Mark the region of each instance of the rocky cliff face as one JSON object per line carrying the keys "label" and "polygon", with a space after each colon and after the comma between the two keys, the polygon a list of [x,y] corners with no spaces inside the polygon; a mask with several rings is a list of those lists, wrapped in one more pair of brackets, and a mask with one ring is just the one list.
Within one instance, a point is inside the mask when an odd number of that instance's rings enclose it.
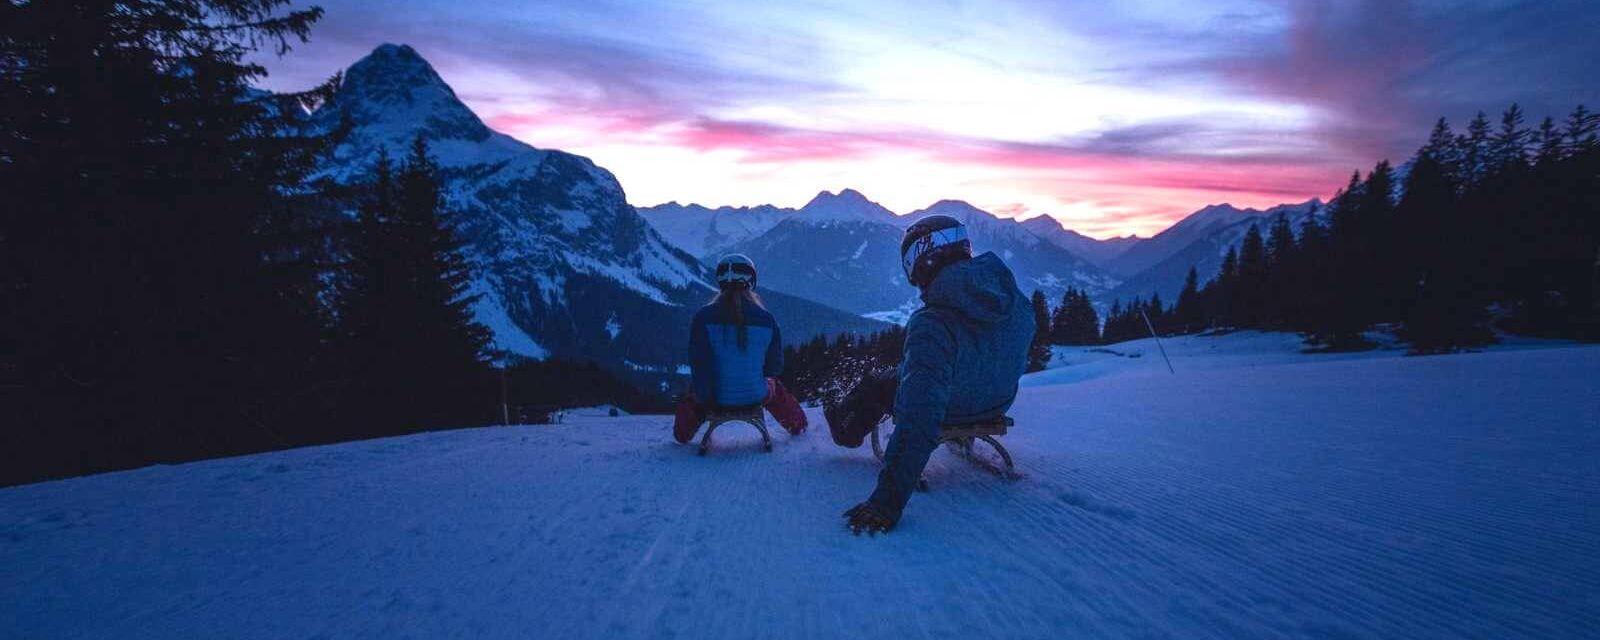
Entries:
{"label": "rocky cliff face", "polygon": [[[521,357],[573,357],[594,360],[628,371],[676,376],[686,361],[685,337],[689,316],[714,293],[707,270],[694,257],[666,242],[629,204],[617,178],[585,157],[554,150],[538,149],[488,128],[455,94],[426,61],[408,46],[384,44],[348,69],[336,97],[310,116],[328,130],[347,122],[351,132],[320,173],[339,182],[356,181],[369,174],[380,153],[403,158],[416,136],[427,141],[442,170],[449,216],[462,235],[477,276],[474,288],[483,296],[474,310],[479,320],[494,330],[496,348]],[[819,331],[869,330],[879,325],[855,316],[779,295],[772,303],[789,311],[785,332],[797,342]]]}

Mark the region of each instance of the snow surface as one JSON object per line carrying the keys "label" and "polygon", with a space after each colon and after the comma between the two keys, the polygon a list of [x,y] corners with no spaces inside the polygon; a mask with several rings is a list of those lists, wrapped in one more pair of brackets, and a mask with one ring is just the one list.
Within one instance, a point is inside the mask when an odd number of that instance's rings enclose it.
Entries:
{"label": "snow surface", "polygon": [[489,329],[494,350],[542,361],[549,356],[549,351],[530,336],[513,321],[498,293],[499,289],[480,278],[474,280],[468,294],[481,296],[471,307],[475,321]]}
{"label": "snow surface", "polygon": [[1395,351],[1324,357],[1299,354],[1292,335],[1245,333],[1165,341],[1178,373],[1170,376],[1149,342],[1061,351],[1054,369],[1028,377],[1013,413],[1019,424],[1005,439],[1025,477],[1009,484],[941,450],[927,473],[933,491],[915,496],[899,529],[883,539],[847,535],[838,513],[868,493],[878,467],[868,451],[835,448],[814,413],[812,432],[794,440],[778,432],[775,453],[762,454],[753,429],[727,425],[709,458],[672,443],[667,416],[594,417],[573,411],[562,425],[441,432],[109,474],[0,490],[0,618],[4,637],[490,637],[772,637],[1581,638],[1600,628],[1600,348],[1534,343],[1474,354],[1403,359]]}

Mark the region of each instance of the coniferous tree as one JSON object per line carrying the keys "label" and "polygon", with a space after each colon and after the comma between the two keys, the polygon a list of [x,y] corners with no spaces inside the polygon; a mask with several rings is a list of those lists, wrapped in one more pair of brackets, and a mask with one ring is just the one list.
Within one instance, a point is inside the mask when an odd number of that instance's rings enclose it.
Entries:
{"label": "coniferous tree", "polygon": [[1050,343],[1057,345],[1066,345],[1071,344],[1072,322],[1070,311],[1076,295],[1076,290],[1070,287],[1064,293],[1060,304],[1052,313],[1050,324]]}
{"label": "coniferous tree", "polygon": [[1487,174],[1491,156],[1490,145],[1490,124],[1485,112],[1479,111],[1469,123],[1466,133],[1458,137],[1456,143],[1456,155],[1460,163],[1460,181],[1469,184],[1476,184]]}
{"label": "coniferous tree", "polygon": [[1027,371],[1031,372],[1043,370],[1047,366],[1051,356],[1051,350],[1049,337],[1050,331],[1050,310],[1043,292],[1036,289],[1032,296],[1032,305],[1035,324],[1035,331],[1028,355]]}
{"label": "coniferous tree", "polygon": [[1288,325],[1295,285],[1294,279],[1296,268],[1296,240],[1287,216],[1280,213],[1274,220],[1266,242],[1267,276],[1264,284],[1265,302],[1262,306],[1262,326],[1279,327]]}
{"label": "coniferous tree", "polygon": [[1332,249],[1331,234],[1321,217],[1315,210],[1303,223],[1299,236],[1298,265],[1295,270],[1296,286],[1295,293],[1296,307],[1292,318],[1293,326],[1298,330],[1317,336],[1326,334],[1327,320],[1332,314],[1334,282],[1332,268]]}
{"label": "coniferous tree", "polygon": [[0,369],[26,390],[0,435],[0,476],[1,483],[252,451],[293,444],[314,411],[301,412],[305,381],[317,377],[319,327],[313,250],[303,240],[307,173],[326,143],[296,120],[301,106],[330,96],[330,86],[305,94],[271,97],[250,88],[264,71],[245,59],[262,43],[282,54],[291,41],[303,41],[321,10],[281,11],[288,2],[231,0],[155,1],[141,2],[12,2],[0,9],[0,194],[21,205],[0,213]]}
{"label": "coniferous tree", "polygon": [[1152,298],[1145,310],[1145,315],[1139,319],[1144,323],[1147,335],[1152,331],[1165,334],[1168,330],[1168,313],[1161,300],[1159,292],[1152,294]]}
{"label": "coniferous tree", "polygon": [[1087,293],[1079,291],[1075,299],[1073,316],[1074,320],[1074,330],[1072,335],[1073,343],[1080,345],[1091,345],[1100,344],[1102,340],[1100,332],[1100,317]]}
{"label": "coniferous tree", "polygon": [[1578,105],[1566,121],[1565,133],[1568,150],[1568,155],[1577,155],[1600,146],[1600,113],[1589,112],[1584,105]]}
{"label": "coniferous tree", "polygon": [[1393,197],[1396,190],[1393,169],[1387,160],[1378,163],[1370,173],[1363,187],[1360,208],[1363,239],[1361,253],[1356,256],[1361,305],[1358,315],[1363,324],[1398,321],[1403,315],[1409,288],[1391,275],[1405,269],[1400,258],[1408,249],[1396,243],[1397,235],[1393,229],[1395,222]]}
{"label": "coniferous tree", "polygon": [[1192,333],[1202,330],[1205,322],[1205,314],[1198,284],[1198,274],[1195,268],[1191,267],[1186,277],[1185,282],[1174,308],[1174,316],[1175,329],[1180,333]]}
{"label": "coniferous tree", "polygon": [[1100,340],[1098,313],[1094,310],[1092,302],[1086,293],[1070,287],[1063,296],[1062,303],[1054,312],[1051,322],[1051,340],[1053,344],[1077,346],[1099,344]]}
{"label": "coniferous tree", "polygon": [[1239,259],[1237,250],[1230,246],[1225,255],[1217,276],[1201,293],[1215,326],[1235,326],[1235,292],[1239,278]]}
{"label": "coniferous tree", "polygon": [[470,420],[490,406],[487,362],[488,331],[473,319],[470,306],[477,299],[469,293],[471,275],[456,236],[441,214],[443,206],[437,167],[429,157],[426,145],[419,137],[401,169],[393,171],[387,158],[380,156],[369,193],[359,210],[357,236],[351,245],[352,272],[342,296],[341,331],[353,398],[359,399],[359,415],[351,424],[363,428],[356,435],[374,435]]}
{"label": "coniferous tree", "polygon": [[1121,325],[1124,321],[1125,311],[1120,301],[1114,301],[1109,310],[1102,332],[1102,342],[1106,344],[1114,344],[1125,339],[1121,331]]}
{"label": "coniferous tree", "polygon": [[1238,262],[1238,270],[1239,274],[1234,286],[1234,313],[1237,326],[1254,328],[1262,325],[1268,267],[1265,243],[1258,226],[1252,224],[1246,233],[1240,247]]}
{"label": "coniferous tree", "polygon": [[1524,127],[1524,114],[1518,104],[1513,104],[1503,113],[1500,128],[1489,141],[1493,166],[1500,168],[1510,165],[1521,165],[1527,163],[1527,151],[1534,134]]}
{"label": "coniferous tree", "polygon": [[1438,164],[1443,175],[1455,185],[1463,180],[1462,169],[1464,161],[1461,155],[1462,149],[1446,118],[1441,117],[1436,122],[1423,148],[1418,153],[1426,154]]}
{"label": "coniferous tree", "polygon": [[1357,171],[1352,176],[1346,188],[1337,195],[1330,206],[1330,238],[1332,277],[1331,310],[1320,336],[1334,349],[1358,348],[1365,343],[1360,333],[1366,328],[1371,316],[1372,299],[1370,285],[1373,234],[1364,207],[1366,203],[1365,184]]}
{"label": "coniferous tree", "polygon": [[1535,158],[1536,165],[1545,169],[1563,158],[1563,134],[1556,126],[1553,118],[1547,117],[1541,121],[1536,137],[1538,149]]}
{"label": "coniferous tree", "polygon": [[1452,249],[1464,241],[1465,229],[1450,219],[1456,207],[1455,186],[1448,177],[1444,164],[1427,151],[1418,155],[1407,178],[1405,194],[1395,213],[1418,242],[1411,245],[1413,267],[1407,273],[1395,274],[1397,280],[1410,284],[1413,289],[1404,332],[1418,352],[1437,352],[1465,345],[1480,344],[1488,339],[1488,332],[1481,326],[1484,302],[1470,289],[1466,275],[1462,270],[1463,260]]}

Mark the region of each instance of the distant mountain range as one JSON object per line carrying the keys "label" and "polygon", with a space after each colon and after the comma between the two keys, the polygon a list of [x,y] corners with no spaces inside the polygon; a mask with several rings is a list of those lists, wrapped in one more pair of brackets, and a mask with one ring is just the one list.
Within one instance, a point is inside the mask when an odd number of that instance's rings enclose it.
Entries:
{"label": "distant mountain range", "polygon": [[1195,269],[1202,284],[1216,277],[1228,248],[1238,248],[1252,224],[1258,225],[1265,236],[1275,216],[1286,215],[1297,234],[1313,211],[1320,211],[1320,200],[1314,199],[1300,204],[1281,205],[1264,210],[1239,209],[1227,204],[1207,206],[1153,237],[1142,241],[1113,260],[1113,268],[1138,269],[1133,275],[1101,297],[1102,305],[1139,298],[1147,299],[1158,293],[1167,306],[1175,303],[1190,269]]}
{"label": "distant mountain range", "polygon": [[1174,302],[1190,268],[1196,268],[1203,282],[1215,277],[1228,247],[1237,247],[1251,223],[1266,225],[1278,214],[1288,215],[1296,231],[1319,200],[1258,210],[1223,204],[1204,207],[1151,238],[1124,237],[1099,240],[1071,231],[1049,216],[1039,216],[1022,222],[1000,217],[961,201],[946,200],[900,217],[851,188],[835,193],[823,192],[799,210],[772,206],[711,208],[673,203],[638,209],[669,240],[712,262],[727,252],[747,253],[759,263],[766,285],[877,319],[900,322],[918,305],[915,291],[905,282],[898,265],[898,238],[905,225],[929,214],[957,216],[968,228],[976,251],[995,251],[1015,270],[1023,290],[1042,290],[1055,305],[1068,286],[1087,291],[1100,307],[1159,293],[1168,304]]}
{"label": "distant mountain range", "polygon": [[[537,149],[486,127],[421,56],[408,46],[384,44],[345,71],[336,96],[307,117],[327,130],[348,121],[354,128],[319,173],[344,183],[367,179],[380,153],[403,158],[416,136],[424,138],[442,168],[449,218],[462,235],[476,275],[474,288],[482,297],[473,311],[493,332],[495,347],[509,354],[535,358],[559,356],[594,360],[630,377],[657,385],[675,381],[687,364],[687,328],[691,314],[715,293],[709,271],[695,256],[668,242],[628,204],[615,176],[586,158],[554,150]],[[874,331],[887,325],[824,305],[770,291],[765,298],[784,323],[786,338],[795,343],[822,332]]]}
{"label": "distant mountain range", "polygon": [[1038,289],[1057,299],[1069,285],[1098,294],[1118,285],[1118,279],[1088,260],[1054,242],[1048,241],[1016,220],[1000,218],[962,201],[946,200],[901,217],[850,188],[836,193],[822,192],[798,210],[770,206],[716,209],[675,203],[639,209],[670,240],[698,250],[708,264],[729,251],[748,254],[757,262],[764,286],[815,300],[875,319],[902,322],[919,303],[916,290],[906,282],[899,261],[899,241],[905,225],[926,215],[943,214],[959,218],[966,224],[976,252],[992,251],[1002,256],[1013,269],[1023,290]]}
{"label": "distant mountain range", "polygon": [[1130,275],[1116,270],[1113,260],[1135,245],[1142,243],[1143,239],[1133,235],[1102,240],[1089,237],[1065,228],[1059,221],[1049,215],[1041,215],[1022,221],[1021,225],[1036,235],[1085,259],[1119,277]]}
{"label": "distant mountain range", "polygon": [[612,173],[581,156],[531,146],[488,128],[412,48],[386,43],[346,70],[336,96],[306,117],[329,130],[347,121],[353,128],[318,173],[343,184],[366,179],[380,153],[401,158],[417,135],[426,140],[440,165],[450,219],[461,232],[475,273],[476,317],[493,331],[496,348],[512,356],[588,358],[653,387],[677,384],[686,370],[685,332],[690,315],[716,292],[706,262],[733,250],[751,255],[760,266],[763,295],[784,324],[786,340],[794,344],[820,333],[871,332],[903,320],[919,303],[899,267],[898,244],[905,223],[935,213],[955,216],[967,223],[976,251],[995,251],[1013,267],[1024,290],[1042,290],[1055,301],[1068,286],[1086,290],[1100,302],[1175,291],[1191,265],[1210,278],[1225,246],[1236,244],[1250,222],[1280,212],[1303,217],[1306,203],[1261,212],[1221,205],[1204,208],[1155,237],[1098,240],[1075,233],[1046,217],[1021,222],[993,215],[964,202],[947,199],[901,217],[852,189],[821,193],[800,209],[765,206],[717,209],[673,203],[635,210]]}

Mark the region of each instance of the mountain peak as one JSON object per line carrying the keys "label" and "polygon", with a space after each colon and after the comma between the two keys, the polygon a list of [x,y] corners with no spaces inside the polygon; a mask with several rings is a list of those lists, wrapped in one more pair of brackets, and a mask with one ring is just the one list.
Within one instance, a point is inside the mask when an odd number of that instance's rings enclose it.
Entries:
{"label": "mountain peak", "polygon": [[1066,229],[1060,221],[1049,215],[1040,215],[1020,221],[1022,225],[1027,228],[1050,232],[1059,231],[1076,234],[1076,232]]}
{"label": "mountain peak", "polygon": [[820,192],[809,202],[799,210],[807,218],[818,221],[864,221],[892,223],[897,218],[891,211],[868,199],[860,192],[847,187],[836,194],[826,191]]}
{"label": "mountain peak", "polygon": [[974,216],[994,217],[992,215],[963,200],[947,199],[942,199],[922,210],[921,213],[931,215],[935,214],[952,216],[967,221]]}
{"label": "mountain peak", "polygon": [[1196,211],[1157,235],[1177,230],[1193,230],[1198,231],[1226,225],[1242,220],[1260,212],[1254,209],[1240,209],[1229,203],[1222,203],[1209,205]]}
{"label": "mountain peak", "polygon": [[857,205],[873,204],[862,193],[851,188],[845,188],[836,193],[825,190],[821,191],[808,202],[802,209],[810,208],[814,205],[838,205],[842,204]]}
{"label": "mountain peak", "polygon": [[366,100],[382,103],[410,103],[418,91],[437,91],[448,95],[451,99],[455,99],[455,94],[426,60],[410,46],[387,43],[378,47],[347,70],[340,91],[358,94]]}
{"label": "mountain peak", "polygon": [[385,131],[384,137],[408,144],[410,138],[420,134],[431,141],[445,139],[486,140],[491,132],[458,97],[433,68],[416,50],[407,45],[387,43],[379,46],[345,71],[340,87],[324,118],[348,118],[358,126],[377,128]]}

